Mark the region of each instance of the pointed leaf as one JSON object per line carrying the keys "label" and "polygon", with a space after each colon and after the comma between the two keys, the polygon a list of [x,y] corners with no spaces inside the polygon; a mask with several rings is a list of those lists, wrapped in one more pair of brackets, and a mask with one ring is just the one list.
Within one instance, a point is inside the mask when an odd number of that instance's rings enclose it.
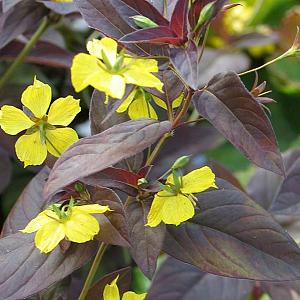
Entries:
{"label": "pointed leaf", "polygon": [[266,114],[260,105],[245,87],[237,74],[230,72],[228,73],[221,73],[215,76],[208,84],[206,88],[195,93],[193,97],[194,104],[200,115],[205,118],[248,158],[257,165],[280,175],[284,175],[284,168],[277,142],[272,126]]}
{"label": "pointed leaf", "polygon": [[58,2],[56,3],[52,1],[47,1],[43,0],[42,3],[48,8],[59,14],[64,15],[66,15],[72,13],[78,12],[78,10],[74,3],[72,2]]}
{"label": "pointed leaf", "polygon": [[180,45],[181,43],[180,39],[175,35],[175,33],[166,26],[160,26],[158,27],[142,29],[135,31],[126,35],[119,40],[122,43],[150,43],[154,44],[155,43],[159,44],[168,43],[166,44]]}
{"label": "pointed leaf", "polygon": [[104,170],[104,169],[117,163],[142,151],[149,146],[157,141],[162,135],[170,130],[171,126],[170,121],[160,122],[149,119],[131,120],[130,121],[114,126],[103,132],[94,136],[81,139],[69,148],[56,162],[51,172],[44,192],[47,199],[67,185],[80,179]]}
{"label": "pointed leaf", "polygon": [[131,243],[131,249],[130,251],[134,259],[139,267],[147,277],[151,279],[156,269],[157,259],[161,251],[163,243],[165,232],[165,228],[164,224],[154,228],[146,226],[148,213],[150,208],[150,204],[149,201],[135,201],[130,203],[126,206],[126,210],[129,226],[130,237]]}
{"label": "pointed leaf", "polygon": [[170,28],[177,36],[177,37],[181,39],[183,44],[187,39],[188,29],[187,19],[188,11],[189,0],[178,0],[178,1],[173,12],[170,23]]}
{"label": "pointed leaf", "polygon": [[195,300],[244,300],[246,296],[250,293],[254,285],[254,282],[222,277],[202,272],[197,268],[191,265],[182,262],[173,258],[168,258],[157,273],[148,293],[147,300]]}
{"label": "pointed leaf", "polygon": [[0,268],[6,272],[0,272],[0,292],[2,299],[11,300],[26,298],[38,292],[59,281],[67,276],[87,262],[94,253],[93,243],[88,243],[76,245],[72,245],[64,255],[58,247],[49,254],[41,254],[39,250],[35,247],[32,234],[16,233],[0,239]]}
{"label": "pointed leaf", "polygon": [[223,276],[260,280],[273,281],[296,280],[300,279],[300,251],[298,246],[281,226],[275,222],[271,215],[254,202],[245,194],[224,181],[217,181],[219,189],[201,193],[198,196],[197,206],[198,210],[195,217],[178,227],[168,225],[164,249],[169,255],[198,267],[203,271]]}
{"label": "pointed leaf", "polygon": [[91,193],[92,199],[93,201],[102,205],[108,205],[112,211],[96,216],[100,224],[100,232],[97,237],[98,240],[103,242],[107,244],[117,245],[125,247],[129,247],[130,242],[129,235],[128,223],[126,218],[124,206],[121,200],[115,192],[109,189],[105,188],[95,188]]}

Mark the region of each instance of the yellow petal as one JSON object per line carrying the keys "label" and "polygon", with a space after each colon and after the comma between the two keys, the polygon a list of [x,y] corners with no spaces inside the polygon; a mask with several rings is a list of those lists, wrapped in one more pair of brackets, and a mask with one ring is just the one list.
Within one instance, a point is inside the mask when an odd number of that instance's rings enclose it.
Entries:
{"label": "yellow petal", "polygon": [[158,119],[158,117],[155,111],[148,101],[141,95],[131,103],[128,110],[128,114],[131,120],[132,119],[133,120],[143,118],[147,118]]}
{"label": "yellow petal", "polygon": [[24,162],[24,167],[27,167],[29,165],[41,165],[45,160],[47,156],[47,149],[46,144],[43,144],[40,137],[40,133],[41,132],[37,131],[33,133],[28,135],[26,134],[20,137],[17,141],[15,145],[16,153],[20,161]]}
{"label": "yellow petal", "polygon": [[[91,55],[80,53],[74,57],[71,68],[71,80],[76,92],[79,92],[85,88],[90,85],[99,90],[102,91],[102,85],[100,84],[102,79],[103,71],[101,68],[101,62],[95,57]],[[106,67],[103,65],[102,63],[103,67]]]}
{"label": "yellow petal", "polygon": [[97,204],[90,204],[88,205],[74,206],[72,209],[73,212],[80,213],[98,214],[102,214],[106,212],[106,211],[110,211],[109,206],[104,206]]}
{"label": "yellow petal", "polygon": [[99,224],[96,218],[86,213],[81,213],[79,212],[77,213],[72,210],[72,213],[70,219],[64,223],[65,231],[67,238],[71,241],[78,243],[83,243],[93,239],[96,234],[98,234],[98,233],[100,229]]}
{"label": "yellow petal", "polygon": [[19,109],[12,106],[6,105],[2,106],[2,107],[0,111],[0,125],[4,132],[11,135],[15,135],[22,131],[27,129],[34,125],[35,123],[29,119],[23,111]]}
{"label": "yellow petal", "polygon": [[129,68],[129,70],[125,71],[123,74],[124,78],[125,76],[126,83],[132,84],[143,87],[148,87],[155,88],[160,91],[162,92],[163,83],[159,79],[149,72],[145,72],[144,70],[140,70],[133,68]]}
{"label": "yellow petal", "polygon": [[80,104],[80,100],[74,99],[74,97],[72,96],[68,96],[64,98],[60,98],[54,101],[50,107],[48,115],[48,123],[54,125],[59,125],[66,126],[70,124],[78,113],[81,111]]}
{"label": "yellow petal", "polygon": [[[162,108],[166,110],[167,110],[167,106],[166,102],[159,98],[153,95],[152,96],[152,97],[155,103]],[[183,92],[180,96],[175,99],[172,103],[172,109],[174,109],[180,106],[183,100],[184,95]]]}
{"label": "yellow petal", "polygon": [[129,106],[132,102],[133,101],[136,94],[137,93],[135,89],[134,89],[122,103],[118,108],[116,111],[119,113],[125,112],[128,108]]}
{"label": "yellow petal", "polygon": [[48,84],[45,84],[35,78],[34,81],[33,85],[28,86],[24,92],[23,92],[21,100],[22,104],[28,108],[34,115],[34,116],[38,118],[42,118],[46,113],[49,107],[51,100],[52,95],[51,88]]}
{"label": "yellow petal", "polygon": [[173,109],[179,107],[181,105],[184,98],[184,93],[181,93],[172,103],[172,107]]}
{"label": "yellow petal", "polygon": [[58,157],[64,152],[73,144],[78,140],[78,136],[76,132],[76,131],[71,128],[65,127],[67,128],[56,128],[53,130],[47,130],[46,133],[46,143],[48,151],[53,155],[53,156]]}
{"label": "yellow petal", "polygon": [[112,97],[113,98],[122,99],[123,95],[124,96],[126,84],[124,79],[122,76],[118,75],[111,75],[111,77],[109,78],[102,78],[102,83],[106,88],[104,92],[106,92],[107,95]]}
{"label": "yellow petal", "polygon": [[128,66],[132,69],[140,70],[142,72],[151,72],[155,73],[159,71],[158,64],[158,62],[154,59],[149,59],[131,58],[125,58],[124,63],[124,64]]}
{"label": "yellow petal", "polygon": [[53,217],[55,219],[57,219],[57,215],[52,211],[50,210],[45,210],[38,214],[35,218],[31,220],[23,230],[20,230],[21,232],[26,233],[31,233],[37,231],[44,225],[48,223],[53,221]]}
{"label": "yellow petal", "polygon": [[123,300],[144,300],[147,294],[148,293],[138,294],[137,294],[131,291],[124,293],[122,299]]}
{"label": "yellow petal", "polygon": [[109,61],[111,66],[115,66],[114,65],[116,61],[117,53],[117,46],[118,46],[116,41],[110,38],[105,37],[100,40],[94,39],[93,40],[88,42],[87,45],[87,49],[91,55],[95,56],[98,58],[102,59],[102,51],[106,53],[105,54]]}
{"label": "yellow petal", "polygon": [[183,222],[193,217],[195,213],[194,207],[190,200],[185,196],[180,194],[173,196],[167,192],[163,191],[155,195],[154,199],[151,206],[148,216],[148,222],[146,225],[151,227],[155,227],[159,225],[161,221],[167,224],[171,224],[178,225]]}
{"label": "yellow petal", "polygon": [[39,229],[35,237],[35,244],[38,249],[43,253],[47,253],[53,250],[65,236],[64,227],[63,223],[57,222],[59,221],[52,220],[52,221],[46,224]]}
{"label": "yellow petal", "polygon": [[217,188],[216,184],[215,183],[215,175],[209,167],[206,166],[199,169],[194,170],[186,175],[182,177],[182,185],[181,192],[184,193],[190,194],[191,193],[196,193],[204,191],[211,187]]}
{"label": "yellow petal", "polygon": [[120,299],[119,290],[117,285],[118,275],[111,283],[106,285],[104,289],[103,296],[103,300],[118,300]]}

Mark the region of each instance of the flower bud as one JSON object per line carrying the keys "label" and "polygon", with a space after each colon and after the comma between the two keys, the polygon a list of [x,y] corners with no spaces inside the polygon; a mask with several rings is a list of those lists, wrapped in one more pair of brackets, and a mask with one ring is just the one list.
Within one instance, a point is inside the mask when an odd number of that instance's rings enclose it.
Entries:
{"label": "flower bud", "polygon": [[177,169],[181,168],[185,166],[189,163],[190,159],[190,156],[183,156],[179,158],[174,162],[174,163],[171,168],[172,169]]}
{"label": "flower bud", "polygon": [[140,15],[130,17],[133,19],[135,24],[139,27],[143,29],[146,28],[151,28],[158,27],[158,25],[150,19],[144,16]]}

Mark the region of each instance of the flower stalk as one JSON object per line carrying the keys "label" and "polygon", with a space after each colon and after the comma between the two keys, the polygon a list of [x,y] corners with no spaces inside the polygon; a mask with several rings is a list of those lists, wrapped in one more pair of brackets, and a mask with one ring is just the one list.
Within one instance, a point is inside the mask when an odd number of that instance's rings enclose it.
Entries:
{"label": "flower stalk", "polygon": [[90,288],[94,278],[97,270],[102,260],[104,254],[108,246],[107,244],[101,243],[101,244],[94,259],[93,263],[90,269],[87,277],[80,295],[78,299],[79,300],[84,300],[86,297]]}
{"label": "flower stalk", "polygon": [[49,19],[46,15],[42,20],[37,30],[36,31],[14,61],[9,67],[3,75],[1,76],[0,81],[0,90],[4,87],[7,82],[12,76],[16,71],[18,67],[22,64],[24,60],[29,53],[36,44],[39,39],[48,27],[50,23]]}

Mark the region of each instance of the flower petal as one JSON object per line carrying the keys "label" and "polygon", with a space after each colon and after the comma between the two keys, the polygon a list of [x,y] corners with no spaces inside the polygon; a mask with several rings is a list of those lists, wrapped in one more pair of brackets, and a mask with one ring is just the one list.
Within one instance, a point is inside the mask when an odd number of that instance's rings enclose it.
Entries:
{"label": "flower petal", "polygon": [[147,294],[148,293],[138,294],[137,294],[131,291],[124,293],[122,299],[123,300],[144,300]]}
{"label": "flower petal", "polygon": [[[80,53],[74,57],[71,68],[71,80],[76,92],[80,92],[88,86],[90,85],[99,90],[102,91],[102,86],[101,84],[102,76],[104,72],[101,68],[101,62],[95,57],[91,55]],[[104,69],[106,67],[103,65]]]}
{"label": "flower petal", "polygon": [[183,195],[179,194],[174,196],[170,196],[169,192],[162,191],[155,195],[154,199],[151,206],[148,216],[148,221],[147,225],[151,227],[155,227],[159,225],[162,220],[166,224],[171,224],[178,225],[183,222],[193,217],[195,213],[194,207],[192,203],[188,198]]}
{"label": "flower petal", "polygon": [[78,140],[78,136],[76,132],[76,131],[71,128],[65,127],[67,128],[56,128],[52,130],[46,130],[46,143],[48,151],[53,155],[53,156],[58,157],[65,151],[73,144]]}
{"label": "flower petal", "polygon": [[184,193],[190,194],[191,193],[196,193],[204,191],[211,187],[217,188],[216,184],[215,183],[215,175],[209,167],[206,166],[199,169],[194,170],[186,175],[182,177],[182,185],[181,192]]}
{"label": "flower petal", "polygon": [[141,95],[131,103],[128,110],[128,114],[131,120],[132,119],[133,120],[143,118],[147,118],[158,119],[158,117],[154,109],[148,101]]}
{"label": "flower petal", "polygon": [[134,99],[135,95],[136,95],[137,91],[134,89],[122,103],[118,108],[116,111],[116,112],[121,113],[126,111]]}
{"label": "flower petal", "polygon": [[11,135],[15,135],[22,131],[27,129],[34,125],[35,123],[29,119],[23,111],[13,106],[5,105],[1,107],[0,114],[0,125],[4,132]]}
{"label": "flower petal", "polygon": [[124,63],[124,64],[128,66],[132,69],[141,70],[139,71],[150,73],[148,72],[153,72],[155,73],[159,71],[158,64],[158,62],[154,59],[149,59],[131,58],[125,58]]}
{"label": "flower petal", "polygon": [[117,285],[118,275],[111,283],[106,285],[104,289],[103,296],[103,300],[120,300],[119,290]]}
{"label": "flower petal", "polygon": [[143,87],[148,87],[155,88],[160,91],[162,92],[163,83],[160,81],[161,80],[149,72],[147,72],[143,69],[129,68],[128,70],[123,73],[123,75],[125,78],[126,83],[133,84]]}
{"label": "flower petal", "polygon": [[43,253],[47,253],[53,250],[65,236],[64,227],[63,223],[54,220],[50,222],[41,227],[38,231],[35,237],[35,244],[38,249]]}
{"label": "flower petal", "polygon": [[38,118],[42,118],[46,113],[49,107],[51,100],[52,95],[51,88],[48,84],[44,84],[44,83],[34,78],[34,82],[33,85],[28,86],[24,92],[23,92],[21,100],[22,104],[28,108],[34,115],[34,116]]}
{"label": "flower petal", "polygon": [[91,55],[95,56],[98,58],[103,59],[102,55],[102,51],[106,53],[105,54],[108,59],[111,66],[112,66],[116,63],[117,53],[117,48],[118,46],[116,41],[110,38],[105,37],[100,40],[94,39],[93,40],[88,42],[87,45],[87,49]]}
{"label": "flower petal", "polygon": [[26,134],[20,137],[17,141],[15,145],[16,153],[20,161],[24,162],[24,167],[27,167],[29,165],[41,165],[45,160],[47,156],[47,149],[46,144],[43,144],[41,140],[40,133],[41,132],[37,131],[33,133],[28,135]]}
{"label": "flower petal", "polygon": [[74,97],[72,96],[68,96],[64,98],[60,98],[54,101],[50,107],[48,115],[48,123],[52,125],[59,125],[66,126],[70,124],[78,113],[81,111],[80,104],[80,100],[74,99]]}
{"label": "flower petal", "polygon": [[99,232],[100,228],[99,224],[96,218],[86,213],[81,213],[79,212],[77,213],[73,211],[72,212],[70,219],[64,223],[65,231],[67,238],[71,241],[78,243],[83,243],[93,239],[95,235]]}
{"label": "flower petal", "polygon": [[72,208],[72,211],[77,213],[81,212],[82,213],[97,214],[102,214],[106,212],[106,211],[110,211],[110,210],[109,206],[104,206],[97,204],[91,204],[87,205],[75,206]]}
{"label": "flower petal", "polygon": [[45,210],[38,214],[35,218],[31,220],[23,230],[20,230],[21,232],[26,233],[31,233],[37,231],[43,226],[48,223],[53,221],[53,219],[57,218],[56,214],[53,211],[49,210]]}
{"label": "flower petal", "polygon": [[126,84],[124,79],[122,76],[118,75],[111,75],[111,77],[109,78],[102,78],[102,83],[106,88],[107,89],[103,91],[109,96],[110,96],[113,98],[122,99],[123,95],[124,96]]}

